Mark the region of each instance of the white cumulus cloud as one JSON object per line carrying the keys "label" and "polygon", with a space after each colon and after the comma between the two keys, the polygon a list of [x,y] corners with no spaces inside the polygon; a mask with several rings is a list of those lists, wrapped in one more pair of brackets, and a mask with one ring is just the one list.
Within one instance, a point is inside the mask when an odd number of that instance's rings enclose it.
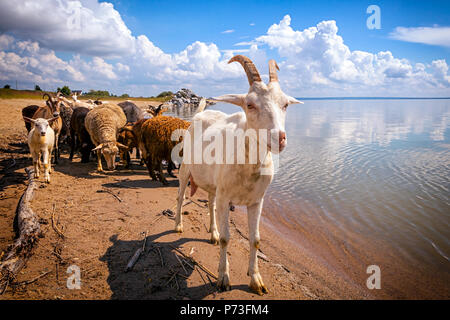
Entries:
{"label": "white cumulus cloud", "polygon": [[[145,96],[153,95],[165,90],[176,90],[181,87],[188,87],[201,94],[209,96],[230,92],[245,92],[248,88],[244,71],[238,63],[227,64],[232,55],[240,53],[248,55],[256,64],[264,80],[267,80],[267,62],[277,53],[276,59],[281,70],[279,76],[283,89],[289,94],[296,96],[365,96],[381,95],[404,96],[450,95],[450,77],[447,63],[444,59],[414,64],[405,59],[396,57],[388,50],[374,53],[350,49],[341,36],[336,21],[324,21],[303,30],[295,30],[291,25],[291,18],[288,14],[279,22],[270,26],[265,34],[235,45],[240,49],[224,49],[213,43],[194,41],[179,52],[165,52],[145,35],[133,35],[111,3],[94,0],[39,0],[0,1],[0,78],[3,82],[17,80],[33,85],[38,84],[51,89],[64,84],[85,90],[92,89],[105,89],[117,94],[126,93]],[[67,51],[71,56],[62,59],[56,55],[61,51]]]}
{"label": "white cumulus cloud", "polygon": [[397,27],[394,31],[389,34],[390,38],[394,39],[408,42],[421,43],[431,45],[435,45],[439,46],[450,47],[450,27],[437,27],[413,27],[409,28],[403,27]]}

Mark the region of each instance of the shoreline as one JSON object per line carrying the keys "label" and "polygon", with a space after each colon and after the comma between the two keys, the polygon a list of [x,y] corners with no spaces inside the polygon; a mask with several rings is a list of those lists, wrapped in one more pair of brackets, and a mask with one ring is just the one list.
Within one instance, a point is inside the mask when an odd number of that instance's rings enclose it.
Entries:
{"label": "shoreline", "polygon": [[[262,223],[267,228],[272,230],[278,237],[275,253],[285,247],[291,257],[289,265],[300,273],[307,272],[315,275],[315,279],[322,279],[332,291],[333,299],[450,299],[450,272],[446,271],[444,265],[440,268],[415,261],[413,258],[407,259],[407,253],[401,251],[387,240],[360,233],[358,230],[344,232],[337,226],[318,216],[312,217],[299,209],[296,210],[302,223],[298,222],[287,222],[284,218],[290,215],[277,212],[270,205],[263,208]],[[381,290],[369,290],[366,285],[367,278],[372,274],[367,273],[367,268],[372,265],[380,266],[381,273]],[[288,210],[293,208],[284,208]]]}

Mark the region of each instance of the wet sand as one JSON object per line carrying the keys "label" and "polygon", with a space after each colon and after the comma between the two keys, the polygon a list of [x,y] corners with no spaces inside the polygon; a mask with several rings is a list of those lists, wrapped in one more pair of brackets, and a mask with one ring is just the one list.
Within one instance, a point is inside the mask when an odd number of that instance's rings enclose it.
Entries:
{"label": "wet sand", "polygon": [[[33,255],[16,280],[21,281],[32,279],[46,271],[51,272],[30,285],[8,289],[0,299],[251,299],[362,299],[449,298],[448,276],[429,278],[430,270],[420,270],[397,261],[397,252],[381,239],[368,239],[356,233],[343,236],[328,223],[301,215],[301,205],[284,207],[303,217],[302,224],[284,220],[283,215],[265,205],[260,231],[261,241],[260,272],[270,293],[261,297],[249,291],[248,263],[247,218],[241,207],[231,214],[231,239],[229,254],[232,291],[219,293],[204,273],[181,267],[173,247],[178,248],[217,274],[219,248],[210,244],[208,211],[198,199],[207,199],[207,195],[200,190],[184,208],[185,231],[181,234],[173,232],[174,220],[160,213],[166,209],[174,210],[178,180],[171,178],[167,187],[150,180],[146,169],[134,161],[130,170],[121,169],[105,174],[96,173],[96,163],[81,164],[78,156],[70,164],[67,147],[63,152],[61,163],[55,166],[51,185],[44,185],[36,191],[32,208],[41,219],[44,236],[39,242]],[[12,224],[16,205],[25,187],[25,167],[32,165],[25,143],[25,129],[20,113],[21,108],[37,100],[0,100],[0,111],[4,115],[0,120],[0,200],[0,253],[13,241]],[[382,275],[381,290],[369,290],[366,286],[366,267],[372,264],[380,265]],[[69,290],[66,285],[68,275],[65,270],[71,265],[77,265],[81,270],[81,290]],[[145,252],[130,272],[124,272],[126,265],[137,249],[143,245],[143,232],[147,233]],[[54,204],[57,224],[67,238],[63,239],[56,234],[51,224]],[[169,281],[173,272],[179,274],[176,281]],[[98,192],[106,189],[115,194],[120,200],[108,193]],[[139,102],[143,107],[147,102]]]}

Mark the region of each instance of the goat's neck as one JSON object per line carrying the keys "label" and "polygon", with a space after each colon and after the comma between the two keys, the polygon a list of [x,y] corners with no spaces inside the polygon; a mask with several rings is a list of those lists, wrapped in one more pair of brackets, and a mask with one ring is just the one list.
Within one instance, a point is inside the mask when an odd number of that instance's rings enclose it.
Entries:
{"label": "goat's neck", "polygon": [[[260,159],[260,155],[259,151],[261,147],[261,144],[259,140],[259,134],[257,134],[256,139],[256,145],[257,159],[256,164],[250,164],[250,154],[249,156],[250,150],[249,139],[245,139],[245,163],[248,163],[248,165],[253,173],[255,172],[259,172],[263,169],[270,167],[272,164],[272,156],[271,151],[267,150],[267,147],[263,145],[262,147],[265,147],[266,153],[264,159]],[[246,122],[245,127],[245,132],[248,128],[248,125]]]}

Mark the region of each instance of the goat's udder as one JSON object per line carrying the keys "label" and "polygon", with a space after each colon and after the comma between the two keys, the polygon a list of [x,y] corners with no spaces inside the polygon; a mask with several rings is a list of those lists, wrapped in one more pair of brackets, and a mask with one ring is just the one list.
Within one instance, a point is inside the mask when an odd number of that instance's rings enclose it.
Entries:
{"label": "goat's udder", "polygon": [[190,180],[190,197],[192,197],[195,193],[196,192],[198,187],[195,183],[191,174],[189,178]]}

